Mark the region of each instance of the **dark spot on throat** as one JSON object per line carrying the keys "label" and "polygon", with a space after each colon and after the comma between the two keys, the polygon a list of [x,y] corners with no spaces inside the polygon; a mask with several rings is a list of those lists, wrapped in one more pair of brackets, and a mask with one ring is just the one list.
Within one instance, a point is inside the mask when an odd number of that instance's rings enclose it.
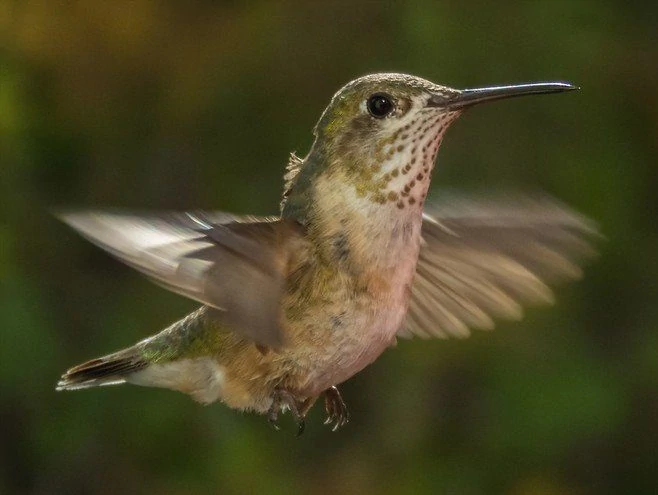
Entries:
{"label": "dark spot on throat", "polygon": [[344,326],[344,321],[346,314],[346,312],[342,312],[336,315],[332,315],[330,318],[330,321],[333,329],[335,330],[340,328]]}
{"label": "dark spot on throat", "polygon": [[335,254],[338,259],[342,261],[346,259],[349,255],[349,248],[347,239],[344,234],[336,234],[332,239],[332,244]]}

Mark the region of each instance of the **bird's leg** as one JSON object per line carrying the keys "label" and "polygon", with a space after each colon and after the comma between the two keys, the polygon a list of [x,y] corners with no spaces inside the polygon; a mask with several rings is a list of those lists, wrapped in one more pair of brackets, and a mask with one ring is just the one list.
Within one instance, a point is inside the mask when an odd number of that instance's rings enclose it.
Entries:
{"label": "bird's leg", "polygon": [[332,431],[335,431],[349,422],[349,412],[345,403],[337,387],[333,386],[324,391],[325,407],[327,417],[324,424],[333,424]]}
{"label": "bird's leg", "polygon": [[308,412],[317,400],[318,396],[313,397],[309,397],[303,401],[297,403],[297,407],[298,415],[297,419],[298,423],[298,431],[297,436],[299,436],[304,432],[305,426],[305,419]]}
{"label": "bird's leg", "polygon": [[275,430],[280,430],[280,426],[278,424],[278,416],[281,410],[281,404],[282,400],[280,394],[275,391],[272,398],[272,403],[269,409],[267,414],[268,420]]}
{"label": "bird's leg", "polygon": [[305,427],[305,418],[308,411],[317,398],[308,398],[302,401],[297,400],[293,393],[285,389],[277,388],[274,390],[272,403],[268,411],[268,420],[276,430],[281,430],[277,422],[279,413],[285,410],[285,408],[289,409],[298,426],[297,436],[301,435],[304,431]]}
{"label": "bird's leg", "polygon": [[318,399],[318,395],[314,397],[310,397],[299,403],[298,406],[301,417],[304,418],[306,417],[309,411]]}

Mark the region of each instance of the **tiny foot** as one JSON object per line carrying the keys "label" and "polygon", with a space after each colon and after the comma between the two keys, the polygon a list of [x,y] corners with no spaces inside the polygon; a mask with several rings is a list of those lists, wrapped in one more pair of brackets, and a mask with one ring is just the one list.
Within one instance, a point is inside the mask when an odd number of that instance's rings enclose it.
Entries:
{"label": "tiny foot", "polygon": [[297,436],[299,436],[305,431],[305,417],[307,410],[301,410],[305,406],[305,402],[299,402],[292,393],[286,390],[277,388],[274,392],[272,403],[267,414],[268,420],[275,430],[279,431],[281,429],[278,423],[279,414],[287,409],[289,409],[298,426]]}
{"label": "tiny foot", "polygon": [[342,398],[338,389],[334,385],[328,389],[324,391],[325,407],[327,417],[324,423],[326,425],[332,425],[332,431],[335,431],[349,422],[349,413],[346,404]]}

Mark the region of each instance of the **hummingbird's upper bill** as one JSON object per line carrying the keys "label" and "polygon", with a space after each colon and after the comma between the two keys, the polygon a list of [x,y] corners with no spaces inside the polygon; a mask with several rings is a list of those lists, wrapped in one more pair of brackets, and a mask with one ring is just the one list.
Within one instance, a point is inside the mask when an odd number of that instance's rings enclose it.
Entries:
{"label": "hummingbird's upper bill", "polygon": [[471,106],[486,102],[527,95],[555,93],[581,89],[579,87],[569,83],[563,82],[541,82],[539,83],[533,83],[513,85],[468,89],[461,90],[454,96],[447,98],[443,94],[439,94],[430,98],[427,106],[445,107],[453,110],[464,109]]}

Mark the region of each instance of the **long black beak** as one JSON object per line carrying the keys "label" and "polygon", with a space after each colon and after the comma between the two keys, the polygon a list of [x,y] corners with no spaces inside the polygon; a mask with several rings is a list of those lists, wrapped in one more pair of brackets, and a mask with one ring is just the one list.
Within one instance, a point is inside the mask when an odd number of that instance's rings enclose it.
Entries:
{"label": "long black beak", "polygon": [[576,86],[565,82],[543,82],[539,83],[534,83],[471,89],[464,89],[450,96],[436,94],[429,99],[428,106],[436,106],[444,107],[451,110],[458,110],[482,103],[496,100],[534,94],[541,94],[562,92],[580,89]]}

